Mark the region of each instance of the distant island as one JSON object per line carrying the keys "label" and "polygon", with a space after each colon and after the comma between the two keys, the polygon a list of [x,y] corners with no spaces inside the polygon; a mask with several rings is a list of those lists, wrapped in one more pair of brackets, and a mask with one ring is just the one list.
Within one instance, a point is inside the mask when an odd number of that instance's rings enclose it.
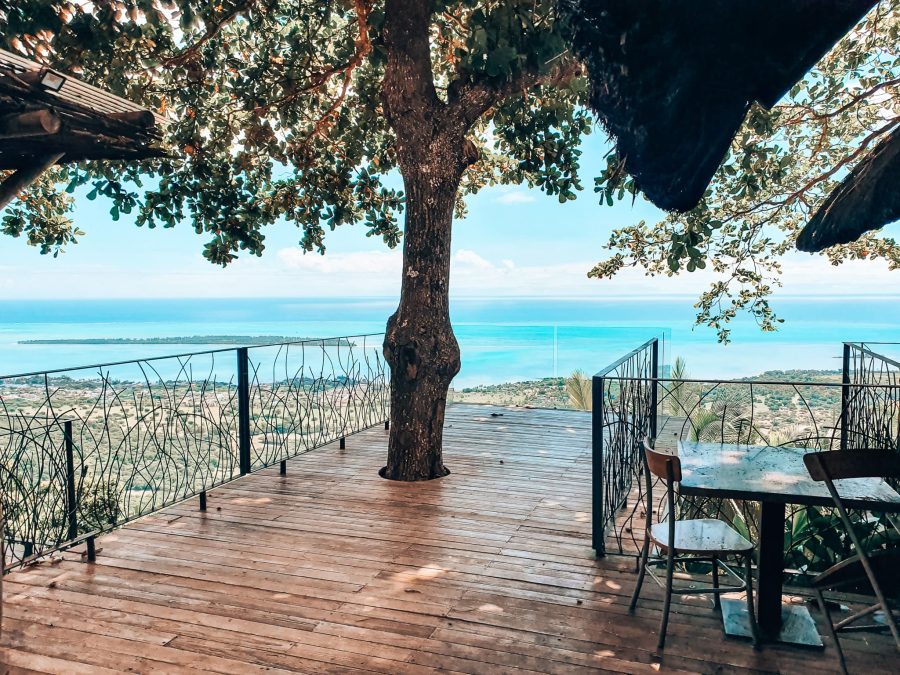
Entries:
{"label": "distant island", "polygon": [[253,346],[310,341],[321,346],[352,346],[351,342],[345,338],[334,338],[324,339],[284,336],[250,336],[228,335],[197,335],[193,336],[134,338],[86,338],[40,339],[20,340],[17,344],[30,345],[185,345],[230,345]]}

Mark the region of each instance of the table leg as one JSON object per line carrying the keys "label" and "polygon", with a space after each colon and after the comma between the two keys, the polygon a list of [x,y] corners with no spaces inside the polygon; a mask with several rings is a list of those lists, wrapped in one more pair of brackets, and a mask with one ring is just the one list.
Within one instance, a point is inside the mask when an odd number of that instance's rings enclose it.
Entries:
{"label": "table leg", "polygon": [[762,635],[770,639],[778,635],[782,625],[782,607],[781,603],[783,578],[785,504],[763,501],[762,506],[760,528],[758,578],[758,606],[757,615]]}
{"label": "table leg", "polygon": [[[757,592],[757,618],[762,639],[766,641],[780,642],[822,648],[822,643],[813,620],[806,607],[799,605],[782,605],[785,511],[785,504],[762,502],[759,542],[760,549],[759,556]],[[748,638],[752,636],[745,600],[728,598],[721,601],[723,618],[726,634]]]}

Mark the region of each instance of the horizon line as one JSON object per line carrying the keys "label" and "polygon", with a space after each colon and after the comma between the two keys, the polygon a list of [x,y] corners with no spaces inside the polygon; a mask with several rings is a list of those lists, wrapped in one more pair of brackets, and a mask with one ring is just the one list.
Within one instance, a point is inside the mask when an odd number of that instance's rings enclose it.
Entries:
{"label": "horizon line", "polygon": [[[311,300],[315,301],[374,300],[398,300],[399,294],[394,295],[355,295],[297,296],[266,295],[252,296],[140,296],[52,297],[0,298],[0,302],[17,303],[60,302],[124,302],[147,301],[246,301],[258,300],[299,301]],[[697,300],[697,294],[665,294],[653,296],[643,295],[613,295],[605,296],[560,294],[554,295],[461,295],[450,298],[451,302],[455,300],[538,300],[557,301],[561,300],[597,302],[612,301],[652,302],[656,301]],[[799,300],[825,301],[830,300],[900,300],[900,292],[870,294],[860,293],[836,294],[789,294],[770,297],[772,301]]]}

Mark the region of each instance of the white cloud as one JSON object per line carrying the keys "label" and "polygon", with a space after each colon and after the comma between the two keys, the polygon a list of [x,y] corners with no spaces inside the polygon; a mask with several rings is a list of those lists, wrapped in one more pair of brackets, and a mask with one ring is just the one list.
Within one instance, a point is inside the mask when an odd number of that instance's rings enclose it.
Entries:
{"label": "white cloud", "polygon": [[520,204],[525,203],[530,203],[535,201],[535,197],[524,190],[517,190],[502,194],[496,198],[496,202],[506,205]]}
{"label": "white cloud", "polygon": [[[648,277],[640,268],[624,268],[614,279],[588,279],[587,272],[594,266],[595,259],[543,265],[517,263],[510,259],[503,259],[497,264],[471,250],[461,249],[454,253],[450,286],[454,293],[463,296],[501,296],[505,295],[577,297],[634,298],[649,299],[671,297],[695,298],[718,278],[710,269],[669,277],[664,276]],[[870,297],[877,294],[896,295],[896,282],[900,277],[900,272],[890,272],[882,261],[856,261],[833,268],[825,258],[795,253],[787,255],[784,261],[783,287],[775,291],[780,296],[855,296]]]}
{"label": "white cloud", "polygon": [[381,250],[340,253],[327,253],[323,255],[316,253],[305,253],[302,249],[291,247],[278,250],[277,257],[284,267],[289,269],[315,272],[327,275],[336,274],[368,275],[395,274],[399,276],[403,256],[399,250]]}
{"label": "white cloud", "polygon": [[[75,265],[75,258],[52,260],[40,258],[19,264],[5,264],[0,270],[0,299],[55,298],[248,297],[395,297],[399,291],[402,272],[402,256],[400,250],[330,251],[324,255],[306,254],[294,246],[260,258],[247,255],[224,269],[210,265],[197,254],[196,260],[175,270],[149,268],[136,275],[129,263],[116,259],[101,263]],[[588,258],[566,262],[538,263],[507,258],[492,260],[489,255],[461,247],[452,253],[451,291],[455,297],[499,297],[503,296],[625,298],[655,299],[669,297],[696,298],[716,276],[708,270],[671,277],[646,277],[641,269],[627,268],[611,280],[587,279],[586,274],[596,261],[591,250]],[[783,288],[777,290],[779,296],[833,296],[850,297],[895,296],[900,272],[890,272],[883,261],[855,261],[835,268],[819,256],[791,253],[784,260]],[[116,284],[97,283],[101,280],[116,279]]]}
{"label": "white cloud", "polygon": [[792,252],[785,256],[782,262],[783,273],[781,278],[784,286],[782,292],[786,295],[833,296],[896,296],[900,271],[890,271],[885,260],[862,260],[848,261],[838,266],[831,265],[825,257],[797,252]]}
{"label": "white cloud", "polygon": [[483,271],[494,271],[495,268],[493,264],[473,251],[465,249],[459,249],[453,257],[452,261],[457,267],[466,268]]}

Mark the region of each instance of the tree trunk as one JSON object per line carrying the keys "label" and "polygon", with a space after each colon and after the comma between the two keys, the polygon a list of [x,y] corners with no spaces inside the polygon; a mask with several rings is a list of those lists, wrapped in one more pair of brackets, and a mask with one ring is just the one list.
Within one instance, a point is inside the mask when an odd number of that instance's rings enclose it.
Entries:
{"label": "tree trunk", "polygon": [[391,422],[387,465],[380,471],[384,478],[408,481],[428,480],[449,474],[443,463],[442,440],[448,386],[460,367],[460,351],[449,320],[449,281],[452,219],[459,185],[466,167],[477,161],[478,154],[473,143],[465,138],[468,130],[489,102],[482,92],[447,91],[447,101],[439,98],[434,83],[431,60],[430,19],[433,4],[419,0],[385,0],[383,39],[387,57],[381,95],[386,118],[395,135],[395,150],[406,191],[406,204],[402,286],[399,307],[388,321],[384,343],[384,356],[391,369]]}
{"label": "tree trunk", "polygon": [[387,464],[380,473],[385,478],[408,481],[428,480],[449,474],[443,463],[442,438],[448,389],[451,381],[460,369],[460,352],[449,318],[449,278],[451,251],[451,225],[461,169],[426,160],[424,164],[405,170],[406,210],[401,298],[398,308],[388,321],[384,343],[384,355],[391,368],[391,422]]}

